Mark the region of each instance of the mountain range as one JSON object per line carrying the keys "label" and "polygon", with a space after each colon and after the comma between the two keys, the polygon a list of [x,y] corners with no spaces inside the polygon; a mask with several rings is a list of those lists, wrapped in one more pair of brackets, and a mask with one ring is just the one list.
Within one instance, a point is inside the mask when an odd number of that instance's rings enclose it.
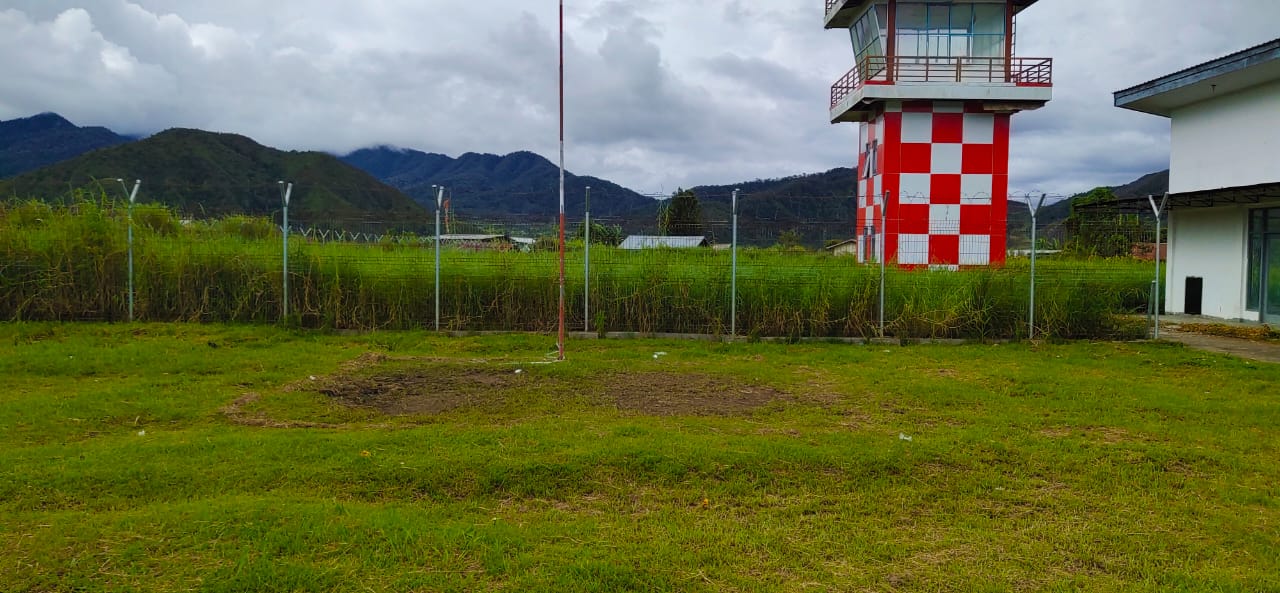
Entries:
{"label": "mountain range", "polygon": [[[340,158],[345,162],[369,173],[404,192],[422,204],[433,208],[436,200],[432,186],[444,186],[452,194],[451,207],[458,213],[488,219],[502,219],[514,217],[554,217],[559,212],[559,167],[533,152],[516,152],[502,156],[490,154],[466,153],[455,159],[444,155],[384,146],[356,151]],[[566,211],[583,212],[586,188],[591,187],[591,206],[593,214],[606,217],[623,217],[656,211],[655,200],[606,180],[566,172],[565,187]]]}
{"label": "mountain range", "polygon": [[30,117],[0,122],[0,179],[34,170],[75,157],[93,150],[127,143],[134,139],[119,135],[104,127],[79,127],[55,113],[43,113]]}
{"label": "mountain range", "polygon": [[78,190],[123,197],[125,189],[116,179],[123,177],[130,188],[136,178],[142,180],[138,201],[164,203],[191,217],[233,214],[269,214],[281,209],[280,179],[296,184],[290,206],[299,222],[329,223],[345,220],[401,220],[407,217],[426,221],[426,210],[399,191],[368,174],[322,152],[287,152],[269,148],[243,136],[186,129],[171,129],[142,140],[90,151],[68,160],[0,181],[0,196],[65,200]]}
{"label": "mountain range", "polygon": [[[433,186],[446,186],[453,216],[480,221],[550,222],[558,211],[558,166],[539,155],[525,151],[502,155],[468,153],[456,157],[380,145],[337,157],[324,153],[275,150],[242,136],[176,128],[137,142],[103,128],[80,128],[56,114],[45,114],[0,123],[0,196],[53,198],[85,186],[120,193],[115,178],[144,179],[139,200],[165,203],[193,216],[235,213],[266,214],[280,209],[279,179],[297,184],[291,210],[300,219],[332,223],[354,219],[425,220],[434,208]],[[740,189],[739,212],[740,240],[746,244],[772,245],[783,231],[793,231],[812,247],[828,240],[848,238],[854,231],[853,169],[837,168],[825,172],[734,184],[691,188],[701,203],[708,231],[718,241],[727,241],[733,190]],[[575,216],[583,210],[586,188],[590,186],[592,218],[621,226],[628,232],[653,232],[661,202],[601,178],[566,173],[566,210]],[[1169,187],[1167,170],[1112,189],[1120,197],[1163,193]],[[1044,206],[1038,218],[1045,226],[1059,223],[1071,213],[1071,199]],[[1012,204],[1008,214],[1011,234],[1026,228],[1030,218],[1025,208]]]}

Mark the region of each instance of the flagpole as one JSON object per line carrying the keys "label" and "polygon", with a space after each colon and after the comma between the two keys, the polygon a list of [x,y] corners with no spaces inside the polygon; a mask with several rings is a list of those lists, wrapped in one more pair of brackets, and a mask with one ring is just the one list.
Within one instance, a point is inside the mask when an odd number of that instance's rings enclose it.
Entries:
{"label": "flagpole", "polygon": [[564,360],[566,335],[565,326],[565,166],[565,130],[564,91],[564,1],[560,0],[559,5],[559,169],[559,313],[558,336],[558,360]]}

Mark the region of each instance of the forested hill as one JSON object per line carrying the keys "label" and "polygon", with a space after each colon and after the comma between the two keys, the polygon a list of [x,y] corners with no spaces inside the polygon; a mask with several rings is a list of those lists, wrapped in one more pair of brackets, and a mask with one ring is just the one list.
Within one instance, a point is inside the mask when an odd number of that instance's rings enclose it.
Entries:
{"label": "forested hill", "polygon": [[287,152],[267,147],[243,136],[186,129],[171,129],[146,139],[101,150],[0,182],[0,196],[51,200],[68,198],[71,192],[86,189],[117,197],[124,193],[116,179],[143,180],[138,202],[156,202],[172,206],[191,216],[208,216],[224,214],[269,214],[281,209],[278,179],[296,184],[290,207],[299,220],[323,224],[355,219],[402,220],[415,217],[426,219],[426,211],[400,191],[382,183],[370,175],[322,152]]}

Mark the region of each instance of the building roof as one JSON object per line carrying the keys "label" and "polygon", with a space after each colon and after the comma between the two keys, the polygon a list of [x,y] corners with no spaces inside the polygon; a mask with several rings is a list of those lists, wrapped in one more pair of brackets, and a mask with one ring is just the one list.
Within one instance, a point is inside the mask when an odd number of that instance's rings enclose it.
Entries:
{"label": "building roof", "polygon": [[1168,117],[1177,108],[1280,79],[1280,38],[1242,51],[1179,71],[1115,93],[1114,100],[1117,107]]}
{"label": "building roof", "polygon": [[856,246],[858,242],[858,238],[853,238],[836,243],[826,247],[824,249],[829,251],[834,250],[842,246],[849,245],[851,244]]}
{"label": "building roof", "polygon": [[704,246],[708,243],[704,236],[654,236],[630,235],[618,246],[622,249],[634,250],[656,248],[692,248]]}
{"label": "building roof", "polygon": [[[1168,194],[1167,208],[1174,209],[1221,206],[1226,205],[1251,205],[1280,199],[1280,183],[1266,183],[1251,186],[1233,187]],[[1110,210],[1121,212],[1153,213],[1150,200],[1154,199],[1158,205],[1163,196],[1133,196],[1076,206],[1080,210]]]}
{"label": "building roof", "polygon": [[505,235],[483,234],[442,234],[440,237],[441,241],[471,241],[478,242],[501,241],[510,241],[509,237]]}
{"label": "building roof", "polygon": [[[846,28],[852,24],[854,18],[864,12],[866,5],[875,2],[883,3],[883,0],[826,0],[825,26],[827,29]],[[1015,14],[1019,13],[1037,2],[1039,0],[1013,0]]]}

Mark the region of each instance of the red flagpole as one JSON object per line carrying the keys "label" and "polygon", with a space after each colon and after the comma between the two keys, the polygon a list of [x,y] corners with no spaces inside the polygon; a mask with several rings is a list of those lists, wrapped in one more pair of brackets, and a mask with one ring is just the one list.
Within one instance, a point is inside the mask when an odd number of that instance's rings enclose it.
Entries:
{"label": "red flagpole", "polygon": [[559,155],[560,162],[559,193],[559,319],[558,360],[564,360],[566,335],[565,323],[565,182],[564,161],[565,157],[564,70],[564,1],[560,0],[559,5]]}

